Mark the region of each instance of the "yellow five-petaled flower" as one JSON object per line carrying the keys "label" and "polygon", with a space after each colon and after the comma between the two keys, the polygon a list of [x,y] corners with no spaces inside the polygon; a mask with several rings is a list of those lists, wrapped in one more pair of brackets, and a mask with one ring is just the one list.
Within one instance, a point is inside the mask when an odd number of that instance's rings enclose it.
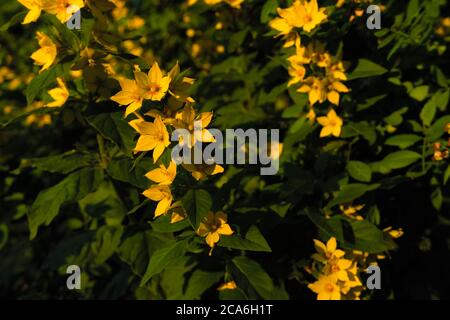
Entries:
{"label": "yellow five-petaled flower", "polygon": [[200,236],[205,237],[205,241],[211,248],[209,254],[210,256],[215,245],[220,239],[220,235],[232,235],[233,231],[227,222],[227,215],[223,212],[218,212],[214,214],[213,212],[209,212],[200,224],[199,228],[198,228],[197,232]]}
{"label": "yellow five-petaled flower", "polygon": [[31,57],[35,62],[36,65],[42,66],[40,73],[50,68],[50,67],[54,62],[56,58],[57,54],[57,48],[55,44],[47,35],[41,32],[37,32],[36,37],[37,37],[40,48],[31,55]]}
{"label": "yellow five-petaled flower", "polygon": [[45,105],[48,107],[60,107],[64,105],[68,99],[69,97],[69,92],[63,80],[63,79],[58,77],[57,79],[58,87],[50,90],[49,89],[48,94],[55,100]]}
{"label": "yellow five-petaled flower", "polygon": [[153,150],[153,159],[155,163],[164,151],[166,147],[170,145],[169,135],[166,127],[160,117],[156,115],[154,122],[147,122],[140,119],[132,120],[129,124],[141,135],[138,140],[136,146],[134,150],[137,152],[142,151],[148,151]]}
{"label": "yellow five-petaled flower", "polygon": [[326,137],[330,135],[332,135],[336,137],[339,137],[341,133],[341,130],[343,123],[342,119],[339,117],[333,109],[332,109],[328,112],[327,116],[322,117],[318,117],[317,120],[318,123],[323,126],[323,127],[320,133],[320,137]]}
{"label": "yellow five-petaled flower", "polygon": [[171,161],[168,167],[166,168],[162,163],[159,168],[154,169],[148,172],[145,176],[152,181],[157,183],[161,185],[171,185],[174,180],[176,176],[176,165],[174,161]]}
{"label": "yellow five-petaled flower", "polygon": [[134,75],[138,86],[141,88],[143,97],[144,99],[149,100],[160,101],[165,95],[169,87],[170,82],[171,78],[167,76],[164,77],[159,67],[157,62],[155,61],[147,75],[146,73],[139,71],[135,71]]}
{"label": "yellow five-petaled flower", "polygon": [[155,218],[166,213],[171,206],[173,199],[173,195],[172,197],[171,191],[168,185],[154,185],[148,189],[143,192],[143,195],[153,201],[159,202],[154,213]]}

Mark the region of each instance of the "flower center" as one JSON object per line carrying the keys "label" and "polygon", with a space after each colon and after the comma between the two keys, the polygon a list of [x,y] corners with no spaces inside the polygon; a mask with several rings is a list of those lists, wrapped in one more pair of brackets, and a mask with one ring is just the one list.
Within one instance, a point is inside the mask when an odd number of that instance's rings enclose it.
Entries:
{"label": "flower center", "polygon": [[159,85],[155,84],[149,84],[148,89],[149,92],[152,93],[156,93],[160,91],[161,87]]}
{"label": "flower center", "polygon": [[312,22],[313,20],[311,15],[309,14],[307,14],[304,18],[305,22],[308,23]]}
{"label": "flower center", "polygon": [[334,290],[334,286],[330,283],[329,283],[325,285],[325,290],[328,292],[333,292]]}

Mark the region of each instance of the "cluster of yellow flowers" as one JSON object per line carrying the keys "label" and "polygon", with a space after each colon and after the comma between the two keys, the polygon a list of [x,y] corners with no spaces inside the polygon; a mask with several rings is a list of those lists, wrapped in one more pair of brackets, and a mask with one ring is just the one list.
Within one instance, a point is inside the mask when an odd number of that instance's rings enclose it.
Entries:
{"label": "cluster of yellow flowers", "polygon": [[[159,66],[155,61],[147,74],[136,67],[134,73],[134,79],[118,78],[122,90],[110,98],[121,105],[126,106],[125,117],[134,114],[137,118],[128,123],[138,132],[140,136],[134,149],[135,152],[153,151],[153,160],[155,164],[159,162],[159,168],[154,169],[147,173],[145,177],[156,183],[143,192],[144,196],[153,201],[158,202],[154,215],[156,217],[171,212],[171,223],[176,223],[186,218],[186,214],[180,201],[175,201],[170,188],[177,174],[177,166],[172,159],[167,168],[159,158],[170,144],[168,127],[172,129],[183,129],[190,133],[190,138],[185,142],[181,136],[179,143],[188,147],[193,155],[196,142],[208,143],[214,141],[214,137],[207,128],[211,121],[213,116],[212,112],[204,112],[197,115],[193,105],[194,99],[187,94],[187,90],[193,85],[194,79],[181,75],[179,66],[177,63],[165,76]],[[210,212],[201,223],[197,231],[200,236],[205,237],[206,242],[212,249],[219,240],[220,235],[231,235],[233,232],[227,223],[227,215],[222,212],[215,213]],[[182,167],[189,172],[197,180],[201,180],[210,175],[214,175],[224,171],[222,166],[215,164],[192,164],[182,163]],[[145,100],[162,101],[164,98],[167,102],[162,110],[151,109],[142,114],[138,112],[142,110]],[[145,117],[154,118],[153,122],[146,121]]]}
{"label": "cluster of yellow flowers", "polygon": [[[449,158],[450,152],[450,137],[448,139],[447,146],[441,146],[443,145],[439,142],[435,142],[433,145],[434,152],[433,156],[433,160],[436,161],[441,161],[445,159]],[[445,131],[450,135],[450,123],[448,123],[445,128]]]}
{"label": "cluster of yellow flowers", "polygon": [[[194,100],[187,92],[194,82],[194,79],[181,75],[178,63],[165,75],[156,61],[146,74],[136,65],[134,69],[134,80],[117,75],[112,65],[117,61],[111,56],[91,48],[87,47],[80,49],[80,58],[71,69],[71,74],[74,80],[83,76],[88,90],[96,96],[113,100],[122,106],[126,106],[125,118],[132,114],[137,118],[128,122],[140,135],[134,150],[136,152],[153,151],[153,161],[160,166],[144,175],[155,184],[143,192],[144,196],[158,203],[154,213],[154,218],[171,212],[171,223],[176,223],[187,217],[180,201],[175,201],[170,187],[175,179],[177,172],[177,165],[171,160],[167,167],[160,158],[163,153],[170,144],[169,129],[185,129],[191,134],[190,139],[183,141],[181,136],[179,142],[188,146],[193,155],[196,142],[213,142],[214,138],[207,128],[213,117],[212,112],[197,113],[193,106]],[[75,11],[71,12],[69,8],[83,8],[86,3],[91,12],[100,18],[105,19],[102,15],[103,10],[111,10],[112,18],[119,20],[127,16],[128,12],[124,0],[101,0],[96,2],[79,0],[60,0],[56,1],[38,0],[20,0],[22,4],[30,10],[23,23],[29,23],[37,20],[42,11],[55,15],[62,23],[66,22]],[[227,215],[222,212],[215,213],[210,212],[201,223],[197,231],[212,249],[219,240],[220,235],[231,235],[233,232],[227,222]],[[37,32],[37,38],[40,48],[31,55],[36,65],[41,66],[40,73],[55,65],[60,45],[45,33]],[[201,180],[210,175],[215,175],[225,170],[218,164],[188,164],[182,163],[182,167],[190,173],[194,179]],[[47,92],[54,100],[44,105],[48,107],[62,107],[69,99],[69,91],[64,79],[57,77],[57,87]],[[133,43],[123,43],[124,47],[130,49],[136,56],[141,56],[143,49]],[[145,22],[141,19],[137,19],[123,27],[130,30],[142,27]],[[164,107],[160,109],[148,109],[144,102],[165,101]],[[118,81],[122,90],[112,96],[111,92]],[[96,37],[97,42],[115,51],[115,48]],[[238,7],[242,1],[227,1],[232,7]],[[44,107],[43,102],[35,101],[33,108]],[[201,130],[193,125],[200,122]],[[154,119],[147,122],[146,117]]]}
{"label": "cluster of yellow flowers", "polygon": [[[312,255],[313,262],[311,267],[306,268],[307,272],[312,274],[317,280],[307,286],[317,294],[317,300],[359,300],[362,292],[365,288],[361,281],[360,274],[363,271],[370,265],[377,265],[377,260],[385,259],[385,254],[371,254],[357,250],[345,250],[337,249],[337,243],[336,238],[332,237],[324,244],[318,240],[314,240],[314,245],[317,252]],[[340,204],[340,210],[344,216],[353,219],[361,221],[365,218],[357,213],[366,206],[363,204],[357,205],[351,204]],[[404,233],[401,228],[395,229],[389,227],[383,230],[385,234],[393,239],[400,238]]]}
{"label": "cluster of yellow flowers", "polygon": [[[385,255],[377,255],[371,254],[357,250],[342,250],[337,248],[337,243],[336,238],[332,237],[325,244],[318,240],[314,239],[314,244],[316,251],[312,256],[313,261],[311,267],[306,268],[306,271],[315,277],[316,281],[309,284],[308,287],[317,295],[317,300],[360,300],[362,292],[364,291],[365,287],[361,281],[360,273],[364,271],[371,265],[378,265],[377,260],[384,259]],[[384,230],[385,233],[394,239],[401,237],[403,233],[402,229],[394,230],[390,227]]]}
{"label": "cluster of yellow flowers", "polygon": [[337,248],[337,243],[336,238],[332,237],[327,241],[326,245],[320,241],[314,239],[314,245],[317,252],[312,257],[314,261],[310,272],[317,277],[317,281],[308,285],[311,290],[317,294],[317,300],[346,300],[359,299],[363,286],[358,274],[357,262],[350,259],[345,258],[346,252]]}
{"label": "cluster of yellow flowers", "polygon": [[[239,9],[241,8],[241,4],[245,1],[243,0],[203,0],[204,3],[208,5],[215,5],[221,3],[225,3],[234,8]],[[194,5],[194,4],[198,2],[198,0],[187,0],[188,6]]]}
{"label": "cluster of yellow flowers", "polygon": [[[313,107],[317,103],[323,103],[327,101],[333,105],[338,106],[340,102],[340,93],[346,93],[350,90],[341,82],[347,79],[342,61],[335,57],[325,50],[325,45],[319,41],[311,40],[308,45],[303,46],[298,30],[302,30],[307,33],[311,32],[328,19],[324,8],[320,8],[316,0],[296,0],[291,7],[285,9],[277,8],[279,16],[269,22],[270,26],[279,32],[278,36],[282,36],[285,40],[284,48],[295,46],[295,53],[287,59],[290,63],[289,70],[290,80],[287,86],[298,85],[297,92],[308,93],[308,100],[310,109],[306,117],[312,121],[316,120],[316,113]],[[343,121],[332,108],[325,116],[317,118],[317,122],[323,126],[319,137],[326,137],[332,135],[336,137],[340,136]]]}
{"label": "cluster of yellow flowers", "polygon": [[22,23],[27,24],[37,21],[43,11],[56,16],[62,23],[66,23],[71,17],[74,13],[83,8],[85,4],[83,0],[17,0],[29,10]]}

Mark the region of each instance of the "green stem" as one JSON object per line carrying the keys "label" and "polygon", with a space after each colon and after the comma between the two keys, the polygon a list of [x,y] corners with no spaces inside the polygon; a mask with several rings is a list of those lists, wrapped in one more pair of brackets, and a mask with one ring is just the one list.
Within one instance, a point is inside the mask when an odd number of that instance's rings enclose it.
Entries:
{"label": "green stem", "polygon": [[101,167],[104,169],[106,169],[108,164],[108,159],[105,148],[105,144],[103,136],[102,136],[99,134],[97,134],[97,140],[100,157],[101,163]]}

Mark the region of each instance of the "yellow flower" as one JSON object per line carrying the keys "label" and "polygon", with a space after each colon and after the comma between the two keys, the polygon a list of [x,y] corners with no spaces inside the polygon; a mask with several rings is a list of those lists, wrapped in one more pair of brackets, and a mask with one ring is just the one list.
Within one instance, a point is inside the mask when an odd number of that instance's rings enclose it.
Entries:
{"label": "yellow flower", "polygon": [[337,259],[341,259],[345,254],[345,252],[339,249],[337,249],[337,243],[336,238],[333,237],[328,240],[326,245],[320,241],[315,239],[312,241],[314,241],[314,245],[317,252],[317,253],[313,254],[312,258],[322,263],[326,263],[328,260],[336,258]]}
{"label": "yellow flower", "polygon": [[404,232],[402,228],[400,228],[396,230],[391,227],[389,227],[383,230],[383,232],[387,233],[391,237],[394,239],[395,239],[399,238],[403,236]]}
{"label": "yellow flower", "polygon": [[299,82],[302,82],[304,79],[306,73],[306,69],[302,65],[296,64],[291,64],[288,71],[291,78],[289,82],[288,81],[288,86],[290,86]]}
{"label": "yellow flower", "polygon": [[278,15],[282,18],[276,18],[270,21],[269,24],[270,27],[280,32],[278,36],[287,35],[291,32],[294,27],[300,28],[303,22],[302,15],[302,4],[300,0],[296,0],[291,7],[283,9],[277,8]]}
{"label": "yellow flower", "polygon": [[440,142],[437,142],[433,144],[434,152],[433,158],[431,158],[435,161],[441,161],[449,157],[449,150],[447,149],[443,149]]}
{"label": "yellow flower", "polygon": [[330,78],[328,78],[327,83],[328,84],[327,91],[327,97],[328,101],[337,106],[339,105],[340,98],[339,93],[345,93],[349,91],[349,89],[341,82],[337,80]]}
{"label": "yellow flower", "polygon": [[63,106],[68,99],[69,95],[69,92],[63,80],[64,79],[62,79],[58,77],[57,79],[58,87],[50,90],[49,89],[48,94],[55,100],[52,102],[45,105],[48,107],[59,107]]}
{"label": "yellow flower", "polygon": [[348,281],[349,279],[348,274],[348,270],[352,265],[352,260],[340,258],[340,259],[333,258],[335,259],[328,260],[328,261],[323,271],[328,275],[335,275],[338,280],[344,281]]}
{"label": "yellow flower", "polygon": [[341,296],[340,289],[336,282],[337,282],[336,276],[331,276],[321,275],[317,281],[307,285],[311,290],[317,294],[317,300],[340,300]]}
{"label": "yellow flower", "polygon": [[308,97],[310,105],[313,106],[317,102],[322,103],[326,100],[327,94],[327,85],[326,80],[316,77],[310,77],[306,78],[302,85],[297,91],[304,93],[308,93]]}
{"label": "yellow flower", "polygon": [[[205,112],[201,113],[197,116],[194,108],[190,105],[186,104],[182,111],[178,112],[177,113],[174,120],[169,122],[173,127],[177,129],[184,129],[189,131],[191,135],[191,140],[186,142],[181,140],[180,143],[187,143],[190,148],[194,146],[196,141],[203,142],[213,142],[215,141],[214,137],[206,128],[212,120],[213,112]],[[195,125],[199,125],[199,127],[195,128]]]}
{"label": "yellow flower", "polygon": [[57,47],[48,36],[41,32],[37,32],[36,36],[39,44],[40,48],[31,55],[31,57],[35,62],[36,65],[42,66],[40,73],[48,69],[54,62],[56,58],[57,54]]}
{"label": "yellow flower", "polygon": [[127,105],[125,113],[125,117],[142,107],[143,99],[142,95],[142,91],[137,85],[136,81],[124,78],[120,78],[119,81],[122,90],[115,95],[110,98],[121,105]]}
{"label": "yellow flower", "polygon": [[241,8],[241,4],[245,1],[243,0],[225,0],[226,3],[230,6],[234,8],[239,9]]}
{"label": "yellow flower", "polygon": [[317,120],[318,123],[323,126],[323,127],[320,133],[320,137],[326,137],[330,135],[332,135],[336,137],[340,137],[341,130],[343,123],[342,119],[339,117],[333,109],[331,109],[328,113],[326,117],[318,117]]}
{"label": "yellow flower", "polygon": [[44,10],[49,13],[55,15],[60,22],[65,23],[72,17],[72,15],[84,7],[84,0],[42,0]]}
{"label": "yellow flower", "polygon": [[143,192],[143,195],[153,201],[159,202],[154,213],[155,218],[163,214],[167,213],[167,212],[171,206],[173,199],[170,188],[166,185],[154,185],[148,189]]}
{"label": "yellow flower", "polygon": [[153,123],[138,119],[128,123],[141,135],[138,140],[136,146],[134,150],[138,152],[141,151],[148,151],[153,150],[153,159],[155,163],[161,155],[165,149],[170,143],[169,139],[169,135],[167,129],[159,116],[156,116]]}
{"label": "yellow flower", "polygon": [[354,218],[358,220],[364,220],[364,218],[363,217],[359,215],[355,215],[355,213],[356,213],[364,208],[365,205],[353,205],[355,206],[349,205],[351,204],[345,205],[341,204],[339,207],[342,213],[352,218]]}
{"label": "yellow flower", "polygon": [[[293,28],[286,19],[280,18],[275,18],[269,22],[269,26],[273,29],[274,29],[280,32],[278,36],[285,35],[289,34],[292,30]],[[279,8],[278,8],[278,10],[284,10]]]}
{"label": "yellow flower", "polygon": [[220,235],[232,235],[233,231],[227,222],[227,215],[222,212],[218,212],[214,214],[213,212],[209,212],[207,216],[203,220],[200,225],[196,233],[205,238],[206,243],[211,247],[211,251],[209,253],[211,256],[212,250],[215,245],[220,239]]}
{"label": "yellow flower", "polygon": [[362,288],[362,284],[357,274],[358,272],[357,263],[353,263],[353,266],[347,270],[348,272],[348,279],[341,284],[341,290],[343,294],[348,294],[349,291],[353,288],[358,287]]}
{"label": "yellow flower", "polygon": [[220,285],[217,289],[219,291],[230,290],[234,290],[238,287],[237,286],[235,282],[236,281],[229,281]]}
{"label": "yellow flower", "polygon": [[314,122],[316,118],[316,114],[313,108],[311,107],[309,111],[306,115],[306,118],[312,123]]}
{"label": "yellow flower", "polygon": [[176,176],[176,164],[172,160],[167,168],[162,163],[159,168],[154,169],[150,171],[145,175],[148,179],[161,185],[171,185]]}
{"label": "yellow flower", "polygon": [[156,61],[152,66],[147,75],[143,72],[139,71],[135,71],[134,73],[137,84],[142,90],[143,97],[148,100],[159,101],[164,97],[169,87],[169,84],[171,80],[170,77],[164,77]]}
{"label": "yellow flower", "polygon": [[29,23],[37,21],[40,16],[41,12],[43,8],[42,1],[40,0],[18,0],[22,5],[26,7],[29,11],[25,17],[22,23],[23,24],[29,24]]}
{"label": "yellow flower", "polygon": [[224,170],[225,169],[221,166],[216,164],[207,165],[209,164],[182,164],[182,165],[197,181],[205,178],[209,175],[215,175],[223,172]]}
{"label": "yellow flower", "polygon": [[303,23],[302,27],[304,31],[309,32],[313,30],[315,28],[325,20],[326,20],[327,16],[324,12],[326,8],[319,8],[318,5],[317,0],[312,0],[309,2],[305,2],[304,7],[303,19]]}
{"label": "yellow flower", "polygon": [[181,201],[177,201],[172,204],[172,206],[168,209],[173,211],[172,212],[170,223],[176,223],[183,220],[187,217],[186,213],[182,205]]}
{"label": "yellow flower", "polygon": [[293,28],[303,28],[304,31],[309,32],[311,31],[324,21],[326,20],[327,16],[324,12],[326,8],[319,8],[317,0],[306,1],[300,0],[296,0],[291,7],[285,9],[277,8],[277,12],[281,18],[276,18],[269,22],[270,27],[280,32],[280,35],[287,35],[291,32]]}

